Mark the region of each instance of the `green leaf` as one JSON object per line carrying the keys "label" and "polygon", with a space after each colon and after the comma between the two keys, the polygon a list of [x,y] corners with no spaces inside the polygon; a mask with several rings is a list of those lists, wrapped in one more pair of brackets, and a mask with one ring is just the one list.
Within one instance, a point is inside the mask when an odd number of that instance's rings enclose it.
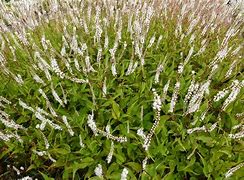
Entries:
{"label": "green leaf", "polygon": [[124,165],[129,166],[138,173],[139,172],[143,169],[142,168],[140,164],[138,163],[133,162],[129,162]]}
{"label": "green leaf", "polygon": [[119,119],[120,117],[120,108],[118,104],[114,101],[112,101],[112,115],[114,119]]}
{"label": "green leaf", "polygon": [[40,173],[44,179],[45,180],[54,180],[54,178],[51,178],[44,174],[45,173],[40,172]]}

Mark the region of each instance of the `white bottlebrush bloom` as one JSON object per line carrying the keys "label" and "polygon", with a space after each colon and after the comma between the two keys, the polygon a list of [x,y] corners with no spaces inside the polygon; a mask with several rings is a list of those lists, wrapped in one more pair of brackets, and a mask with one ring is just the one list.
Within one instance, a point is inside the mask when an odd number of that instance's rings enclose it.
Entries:
{"label": "white bottlebrush bloom", "polygon": [[65,74],[61,71],[59,66],[55,58],[52,58],[51,61],[51,66],[53,71],[62,79],[65,77]]}
{"label": "white bottlebrush bloom", "polygon": [[143,139],[147,138],[146,137],[146,135],[144,133],[143,128],[141,128],[137,130],[137,135],[138,135]]}
{"label": "white bottlebrush bloom", "polygon": [[238,128],[244,129],[244,127],[243,123],[240,123],[240,124],[233,126],[232,129],[240,129]]}
{"label": "white bottlebrush bloom", "polygon": [[171,101],[170,106],[169,112],[171,112],[171,114],[174,110],[178,97],[178,95],[180,87],[180,82],[176,82],[174,90]]}
{"label": "white bottlebrush bloom", "polygon": [[235,172],[244,166],[244,163],[240,163],[240,164],[232,168],[225,173],[225,178],[227,178],[231,177],[234,173]]}
{"label": "white bottlebrush bloom", "polygon": [[108,124],[105,128],[107,134],[110,134],[110,125]]}
{"label": "white bottlebrush bloom", "polygon": [[91,129],[96,137],[97,135],[97,129],[96,124],[94,120],[94,114],[92,110],[92,114],[89,114],[88,117],[88,122],[87,120],[88,125]]}
{"label": "white bottlebrush bloom", "polygon": [[240,118],[240,117],[244,116],[244,112],[240,113],[238,113],[237,112],[236,117]]}
{"label": "white bottlebrush bloom", "polygon": [[148,48],[151,48],[155,41],[155,33],[151,38],[148,45]]}
{"label": "white bottlebrush bloom", "polygon": [[138,62],[137,60],[134,64],[133,61],[131,61],[127,70],[126,74],[127,76],[133,73],[137,67],[138,66]]}
{"label": "white bottlebrush bloom", "polygon": [[163,95],[161,96],[163,96],[161,100],[163,103],[165,101],[167,94],[170,82],[170,80],[168,80],[166,84],[164,86],[163,91]]}
{"label": "white bottlebrush bloom", "polygon": [[210,132],[214,130],[217,126],[218,122],[214,123],[208,130],[208,132]]}
{"label": "white bottlebrush bloom", "polygon": [[152,89],[154,96],[153,109],[157,111],[160,111],[162,106],[162,102],[160,97],[157,93],[155,89]]}
{"label": "white bottlebrush bloom", "polygon": [[97,58],[97,62],[100,62],[101,61],[102,53],[102,48],[100,48],[98,49]]}
{"label": "white bottlebrush bloom", "polygon": [[33,178],[29,176],[25,176],[27,177],[23,177],[17,180],[33,180]]}
{"label": "white bottlebrush bloom", "polygon": [[103,97],[106,97],[107,91],[107,87],[106,82],[107,78],[105,77],[103,84],[102,91]]}
{"label": "white bottlebrush bloom", "polygon": [[94,68],[92,66],[90,62],[90,57],[88,56],[85,57],[85,61],[86,67],[85,72],[89,73],[90,72],[96,72]]}
{"label": "white bottlebrush bloom", "polygon": [[188,54],[185,60],[184,61],[184,65],[186,65],[192,56],[192,55],[194,51],[194,47],[192,46],[190,49]]}
{"label": "white bottlebrush bloom", "polygon": [[46,41],[45,35],[43,35],[41,39],[41,43],[44,50],[46,51],[48,48]]}
{"label": "white bottlebrush bloom", "polygon": [[189,40],[189,44],[192,45],[195,39],[195,34],[192,34]]}
{"label": "white bottlebrush bloom", "polygon": [[108,48],[109,40],[107,32],[105,34],[104,47],[104,49],[107,50]]}
{"label": "white bottlebrush bloom", "polygon": [[237,96],[240,92],[242,86],[241,86],[239,81],[238,80],[234,80],[236,81],[233,81],[233,85],[232,90],[229,95],[224,102],[222,108],[220,109],[225,110],[226,110],[226,109],[230,103],[231,103],[236,100]]}
{"label": "white bottlebrush bloom", "polygon": [[195,79],[193,78],[189,87],[186,95],[184,99],[184,103],[187,104],[192,96],[192,94],[193,96],[195,91],[196,93],[197,89],[198,91],[199,85],[197,82],[195,85]]}
{"label": "white bottlebrush bloom", "polygon": [[33,150],[33,152],[39,156],[42,156],[47,155],[47,151],[39,151]]}
{"label": "white bottlebrush bloom", "polygon": [[193,95],[189,103],[188,108],[186,114],[192,113],[198,111],[198,110],[200,107],[204,94],[205,92],[206,94],[206,90],[207,92],[211,82],[211,80],[208,80],[204,83],[202,83],[202,85],[198,88],[197,92]]}
{"label": "white bottlebrush bloom", "polygon": [[142,162],[142,169],[145,170],[146,170],[146,169],[148,158],[146,157]]}
{"label": "white bottlebrush bloom", "polygon": [[50,153],[47,153],[49,159],[54,163],[57,161],[55,159],[51,157]]}
{"label": "white bottlebrush bloom", "polygon": [[117,76],[116,65],[117,64],[113,63],[112,62],[111,69],[113,76]]}
{"label": "white bottlebrush bloom", "polygon": [[[77,35],[75,34],[72,36],[72,40],[70,44],[70,46],[71,48],[76,54],[78,49],[78,41],[77,41]],[[74,32],[75,33],[75,32]]]}
{"label": "white bottlebrush bloom", "polygon": [[101,177],[99,178],[103,177],[103,173],[102,166],[103,165],[99,164],[98,165],[95,169],[94,171],[96,176]]}
{"label": "white bottlebrush bloom", "polygon": [[7,134],[4,134],[4,133],[0,131],[0,139],[2,139],[4,141],[10,141],[11,138],[15,138],[17,140],[21,143],[23,143],[23,141],[17,133],[15,134],[11,133]]}
{"label": "white bottlebrush bloom", "polygon": [[234,68],[235,68],[238,61],[236,60],[234,60],[231,64],[226,74],[225,73],[225,78],[229,78],[230,77],[232,73]]}
{"label": "white bottlebrush bloom", "polygon": [[66,80],[67,79],[71,81],[79,84],[88,83],[89,82],[87,78],[86,80],[84,79],[80,79],[73,77],[66,76]]}
{"label": "white bottlebrush bloom", "polygon": [[229,137],[232,139],[240,139],[244,137],[244,128],[243,130],[237,133],[233,134],[229,134]]}
{"label": "white bottlebrush bloom", "polygon": [[59,84],[60,86],[62,91],[63,97],[63,101],[66,106],[67,104],[67,97],[64,89],[61,83]]}
{"label": "white bottlebrush bloom", "polygon": [[112,140],[111,144],[110,151],[106,159],[108,164],[112,162],[111,161],[113,156],[114,150],[114,143]]}
{"label": "white bottlebrush bloom", "polygon": [[156,47],[157,50],[158,48],[160,43],[163,37],[164,36],[160,35],[157,42]]}
{"label": "white bottlebrush bloom", "polygon": [[20,129],[24,129],[24,127],[20,125],[15,123],[12,119],[9,119],[9,115],[2,111],[0,111],[0,122],[1,122],[7,127],[12,128],[16,130]]}
{"label": "white bottlebrush bloom", "polygon": [[19,85],[23,85],[24,83],[24,82],[21,75],[19,74],[13,76],[15,80]]}
{"label": "white bottlebrush bloom", "polygon": [[0,102],[3,102],[7,104],[11,104],[11,102],[4,97],[2,96],[0,96]]}
{"label": "white bottlebrush bloom", "polygon": [[63,58],[66,54],[66,48],[64,44],[63,46],[60,53],[62,57],[63,55]]}
{"label": "white bottlebrush bloom", "polygon": [[51,84],[51,91],[54,98],[62,107],[65,107],[63,100],[61,99],[55,90],[52,83]]}
{"label": "white bottlebrush bloom", "polygon": [[197,127],[192,129],[188,129],[187,132],[189,134],[191,134],[196,131],[202,131],[206,132],[207,130],[205,126],[201,126],[203,127]]}
{"label": "white bottlebrush bloom", "polygon": [[160,64],[157,68],[155,78],[154,80],[155,84],[159,83],[159,78],[160,74],[163,70],[163,64]]}
{"label": "white bottlebrush bloom", "polygon": [[82,139],[81,135],[79,135],[79,143],[81,148],[84,148],[85,146]]}
{"label": "white bottlebrush bloom", "polygon": [[42,115],[40,115],[42,114],[36,111],[34,114],[36,118],[40,120],[42,122],[39,128],[41,129],[39,130],[44,130],[46,124],[49,123],[49,125],[55,129],[60,130],[62,130],[62,128],[58,125],[54,123],[48,119],[46,118]]}
{"label": "white bottlebrush bloom", "polygon": [[178,72],[177,70],[178,74],[182,74],[184,69],[184,67],[183,63],[180,63],[178,67]]}
{"label": "white bottlebrush bloom", "polygon": [[228,89],[224,89],[224,90],[219,91],[214,97],[213,101],[216,102],[220,100],[226,96],[229,92],[229,90]]}
{"label": "white bottlebrush bloom", "polygon": [[128,168],[124,168],[121,174],[121,180],[127,180],[128,173],[129,173],[127,169]]}
{"label": "white bottlebrush bloom", "polygon": [[200,117],[200,121],[203,121],[204,120],[209,109],[210,108],[207,109],[202,113]]}
{"label": "white bottlebrush bloom", "polygon": [[40,131],[43,137],[46,150],[48,150],[50,146],[50,145],[45,135]]}
{"label": "white bottlebrush bloom", "polygon": [[74,62],[76,70],[80,72],[81,70],[80,71],[80,66],[78,61],[77,58],[74,58]]}
{"label": "white bottlebrush bloom", "polygon": [[62,118],[63,121],[67,128],[70,135],[73,136],[74,136],[74,132],[71,127],[67,120],[67,117],[63,115]]}
{"label": "white bottlebrush bloom", "polygon": [[35,112],[35,110],[31,107],[29,106],[25,103],[19,99],[19,105],[25,109],[27,109],[33,112]]}
{"label": "white bottlebrush bloom", "polygon": [[42,84],[44,87],[46,85],[44,81],[36,74],[34,74],[33,79],[38,83]]}
{"label": "white bottlebrush bloom", "polygon": [[4,141],[9,141],[10,139],[7,135],[0,131],[0,139]]}
{"label": "white bottlebrush bloom", "polygon": [[48,69],[44,69],[45,77],[46,77],[48,81],[52,81],[52,79],[51,74],[50,74]]}

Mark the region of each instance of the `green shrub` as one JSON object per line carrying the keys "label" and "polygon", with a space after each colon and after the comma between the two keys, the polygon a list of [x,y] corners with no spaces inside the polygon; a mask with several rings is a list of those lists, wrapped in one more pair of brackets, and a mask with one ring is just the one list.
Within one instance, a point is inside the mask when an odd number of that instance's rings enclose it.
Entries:
{"label": "green shrub", "polygon": [[232,17],[232,12],[219,2],[201,1],[197,3],[173,0],[159,1],[93,1],[62,1],[49,0],[26,4],[14,4],[7,6],[1,4],[0,45],[0,122],[0,179],[16,179],[26,176],[43,179],[145,179],[222,179],[229,177],[236,179],[244,178],[243,168],[244,162],[244,115],[243,42],[239,30],[244,26],[239,15]]}

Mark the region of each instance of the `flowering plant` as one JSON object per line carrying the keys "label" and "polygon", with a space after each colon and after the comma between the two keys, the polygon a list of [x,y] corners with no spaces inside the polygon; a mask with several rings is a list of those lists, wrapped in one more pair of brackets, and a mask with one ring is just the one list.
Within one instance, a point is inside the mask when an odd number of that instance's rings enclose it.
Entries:
{"label": "flowering plant", "polygon": [[236,8],[227,6],[220,0],[201,0],[197,1],[167,0],[161,2],[157,0],[99,1],[73,0],[39,0],[35,1],[18,1],[8,4],[0,2],[0,110],[0,178],[25,179],[72,179],[188,179],[199,179],[206,178],[220,179],[232,177],[237,179],[243,177],[244,151],[244,111],[243,40],[240,35],[243,24],[241,16],[233,16]]}

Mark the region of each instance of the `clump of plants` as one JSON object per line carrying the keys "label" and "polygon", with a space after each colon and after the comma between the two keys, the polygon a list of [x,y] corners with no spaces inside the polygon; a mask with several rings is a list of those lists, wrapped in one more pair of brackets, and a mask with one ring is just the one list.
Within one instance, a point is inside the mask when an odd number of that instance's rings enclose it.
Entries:
{"label": "clump of plants", "polygon": [[168,0],[162,1],[153,0],[149,1],[133,0],[124,1],[47,0],[29,1],[19,1],[11,3],[0,3],[0,124],[0,179],[151,179],[222,179],[226,178],[239,179],[244,177],[243,169],[244,163],[244,110],[244,80],[243,39],[240,32],[243,27],[241,15],[232,16],[236,10],[227,6],[220,1],[203,0],[197,1]]}

